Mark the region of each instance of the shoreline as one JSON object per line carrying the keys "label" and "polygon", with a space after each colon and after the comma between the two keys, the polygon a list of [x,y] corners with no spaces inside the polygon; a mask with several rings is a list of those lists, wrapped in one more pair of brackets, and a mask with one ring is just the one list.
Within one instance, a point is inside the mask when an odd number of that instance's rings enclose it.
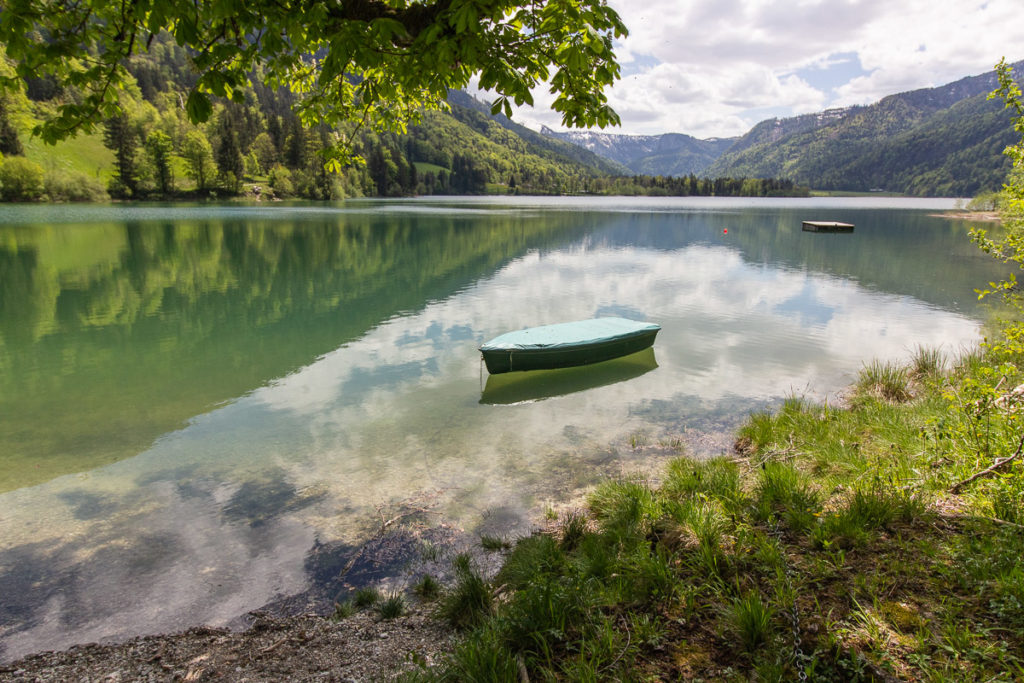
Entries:
{"label": "shoreline", "polygon": [[428,609],[418,605],[399,617],[385,621],[366,611],[340,620],[314,615],[276,618],[253,612],[253,624],[244,631],[231,631],[225,628],[194,627],[177,633],[136,637],[122,643],[77,645],[65,650],[36,653],[0,667],[0,681],[161,680],[167,679],[193,681],[214,679],[264,681],[382,680],[422,666],[430,666],[451,649],[456,632],[428,614]]}
{"label": "shoreline", "polygon": [[931,217],[942,218],[956,220],[994,222],[1002,223],[1002,218],[998,212],[992,211],[967,211],[952,210],[939,213],[933,213],[927,214]]}

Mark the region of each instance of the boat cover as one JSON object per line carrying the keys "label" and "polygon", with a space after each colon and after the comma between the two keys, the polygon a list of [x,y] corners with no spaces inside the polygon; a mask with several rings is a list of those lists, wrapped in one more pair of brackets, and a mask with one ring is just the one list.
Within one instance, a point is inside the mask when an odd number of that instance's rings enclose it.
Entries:
{"label": "boat cover", "polygon": [[481,346],[480,351],[490,351],[568,348],[598,343],[616,338],[629,337],[647,332],[661,330],[658,324],[639,322],[621,318],[608,317],[580,321],[540,326],[507,333],[494,338]]}

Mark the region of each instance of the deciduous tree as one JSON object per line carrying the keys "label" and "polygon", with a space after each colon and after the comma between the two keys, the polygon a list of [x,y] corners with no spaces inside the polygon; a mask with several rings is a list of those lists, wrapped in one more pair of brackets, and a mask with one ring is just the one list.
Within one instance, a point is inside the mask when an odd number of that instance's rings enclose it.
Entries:
{"label": "deciduous tree", "polygon": [[215,166],[212,147],[205,135],[199,130],[187,132],[182,148],[182,155],[188,163],[188,174],[196,183],[198,191],[208,189],[210,179],[215,170]]}
{"label": "deciduous tree", "polygon": [[168,195],[174,191],[174,184],[173,171],[171,163],[171,156],[173,152],[173,143],[169,136],[159,130],[155,130],[150,132],[146,139],[145,147],[153,166],[156,181],[161,194]]}
{"label": "deciduous tree", "polygon": [[[348,133],[352,125],[400,131],[424,109],[443,106],[449,88],[465,88],[476,75],[482,88],[498,93],[492,110],[511,114],[511,102],[533,104],[532,89],[547,83],[565,126],[602,126],[619,123],[602,90],[620,77],[611,41],[627,32],[618,15],[602,0],[252,0],[244,3],[226,0],[8,0],[0,14],[0,41],[16,64],[17,76],[0,79],[0,86],[21,87],[17,80],[50,76],[79,90],[81,97],[67,100],[35,131],[51,143],[83,129],[89,130],[121,113],[121,94],[131,56],[145,50],[159,33],[167,30],[179,45],[187,48],[199,77],[185,104],[192,121],[206,121],[213,112],[211,94],[242,102],[248,80],[259,64],[268,87],[289,86],[298,96],[295,108],[306,126],[322,123]],[[346,150],[351,138],[341,137],[340,148]]]}

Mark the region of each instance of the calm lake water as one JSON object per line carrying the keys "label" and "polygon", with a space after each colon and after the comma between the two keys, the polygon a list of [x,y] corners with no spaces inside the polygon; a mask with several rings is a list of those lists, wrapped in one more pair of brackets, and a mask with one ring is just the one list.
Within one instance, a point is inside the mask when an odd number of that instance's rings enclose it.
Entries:
{"label": "calm lake water", "polygon": [[[750,411],[772,406],[794,392],[824,401],[849,383],[867,359],[906,359],[916,345],[940,346],[951,354],[977,340],[982,316],[973,290],[998,275],[993,263],[968,242],[967,224],[927,216],[952,200],[436,199],[285,206],[0,206],[0,660],[77,643],[171,630],[201,623],[222,625],[267,604],[282,612],[322,608],[352,585],[387,579],[396,587],[426,564],[446,561],[430,544],[467,543],[480,534],[526,534],[550,507],[571,499],[602,476],[657,469],[681,450],[697,458],[729,450],[732,431]],[[488,378],[479,361],[478,344],[507,330],[605,315],[655,321],[663,327],[652,352],[583,370]],[[855,222],[854,235],[802,233],[804,218]]]}

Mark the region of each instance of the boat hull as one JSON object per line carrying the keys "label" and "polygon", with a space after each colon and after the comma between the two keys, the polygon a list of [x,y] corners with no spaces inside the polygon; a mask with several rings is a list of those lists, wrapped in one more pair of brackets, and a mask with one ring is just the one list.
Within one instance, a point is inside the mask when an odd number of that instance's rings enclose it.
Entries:
{"label": "boat hull", "polygon": [[658,367],[653,348],[649,347],[637,353],[586,366],[493,374],[488,377],[479,402],[488,405],[509,405],[527,403],[568,395],[631,380],[650,372]]}
{"label": "boat hull", "polygon": [[802,221],[802,231],[813,232],[838,233],[852,233],[855,227],[853,224],[831,221]]}
{"label": "boat hull", "polygon": [[555,348],[503,349],[480,349],[489,374],[497,374],[511,372],[562,368],[579,366],[602,362],[639,352],[652,346],[659,328],[643,330],[635,333],[597,341],[589,341],[578,344],[565,344]]}

